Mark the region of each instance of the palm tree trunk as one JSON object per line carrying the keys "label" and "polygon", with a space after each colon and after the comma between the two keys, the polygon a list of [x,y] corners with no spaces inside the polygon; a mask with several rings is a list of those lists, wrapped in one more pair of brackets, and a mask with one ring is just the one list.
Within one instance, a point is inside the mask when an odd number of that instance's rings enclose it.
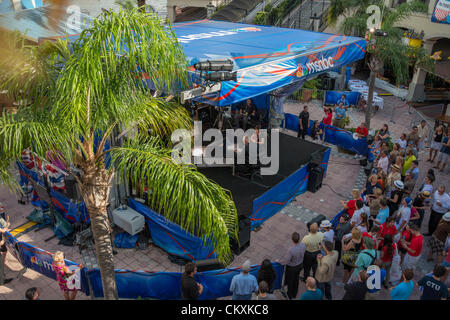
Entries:
{"label": "palm tree trunk", "polygon": [[92,163],[84,167],[83,174],[81,192],[91,220],[91,225],[95,246],[96,254],[100,271],[103,289],[104,300],[117,300],[118,296],[115,279],[114,262],[110,233],[111,234],[109,219],[107,213],[107,206],[109,201],[108,197],[111,189],[111,180],[112,172],[107,170],[103,166],[99,167]]}
{"label": "palm tree trunk", "polygon": [[369,85],[368,98],[366,110],[365,115],[365,123],[368,130],[370,130],[370,120],[372,111],[372,107],[374,88],[375,84],[376,72],[375,70],[371,70],[370,76],[369,79]]}
{"label": "palm tree trunk", "polygon": [[342,91],[344,91],[345,84],[346,70],[346,66],[342,66],[341,69],[340,83],[339,88]]}

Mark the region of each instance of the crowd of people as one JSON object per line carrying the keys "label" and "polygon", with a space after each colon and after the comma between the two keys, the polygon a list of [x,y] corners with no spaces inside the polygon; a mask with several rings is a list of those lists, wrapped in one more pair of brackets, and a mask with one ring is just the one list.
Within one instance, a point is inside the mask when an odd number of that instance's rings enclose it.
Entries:
{"label": "crowd of people", "polygon": [[[300,278],[305,283],[306,291],[301,295],[300,300],[342,299],[347,300],[377,299],[381,289],[388,290],[392,300],[408,300],[415,286],[420,287],[422,300],[448,300],[450,286],[448,274],[450,269],[450,198],[444,185],[437,183],[434,168],[442,172],[446,166],[450,149],[448,129],[440,125],[436,126],[433,137],[428,137],[427,124],[423,121],[419,126],[414,126],[411,131],[393,142],[387,124],[377,131],[369,148],[374,160],[364,188],[352,190],[352,199],[347,201],[341,200],[342,212],[336,225],[327,220],[309,225],[309,232],[303,238],[295,231],[291,237],[291,244],[284,259],[279,262],[285,266],[284,277],[281,292],[287,299],[297,299]],[[276,275],[267,258],[262,264],[257,278],[250,274],[250,261],[243,264],[241,274],[234,277],[230,287],[234,299],[269,299],[274,299],[273,286]],[[334,119],[332,108],[324,108],[325,115],[321,122],[344,129],[347,105],[344,95],[334,108]],[[317,139],[323,132],[317,120],[310,129],[310,119],[308,106],[304,106],[299,116],[299,138],[305,139],[309,127],[312,139]],[[428,171],[423,181],[419,181],[419,151],[423,150],[428,139],[432,139],[428,161],[434,163],[437,157],[437,164]],[[434,268],[417,282],[413,280],[420,257],[428,251],[425,259],[434,262]],[[375,269],[379,271],[381,284],[379,288],[368,286],[367,281],[374,275]],[[369,133],[363,122],[355,131],[356,138],[367,137]],[[332,297],[332,286],[342,287],[346,293],[341,297]],[[421,233],[424,216],[430,210],[427,234]],[[343,278],[334,283],[336,269],[343,265]]]}

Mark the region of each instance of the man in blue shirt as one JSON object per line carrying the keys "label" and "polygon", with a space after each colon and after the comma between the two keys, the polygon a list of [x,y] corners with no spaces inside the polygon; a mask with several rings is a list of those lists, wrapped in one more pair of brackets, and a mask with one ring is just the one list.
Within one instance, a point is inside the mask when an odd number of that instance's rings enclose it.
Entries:
{"label": "man in blue shirt", "polygon": [[402,273],[402,277],[403,281],[395,287],[393,287],[389,288],[392,300],[409,300],[409,298],[412,292],[414,287],[414,283],[412,280],[414,276],[414,273],[412,269],[405,269]]}
{"label": "man in blue shirt", "polygon": [[340,103],[343,103],[344,106],[348,107],[349,105],[346,99],[346,97],[344,93],[338,101],[337,100],[337,105],[340,105]]}
{"label": "man in blue shirt", "polygon": [[258,286],[256,277],[248,273],[251,269],[251,264],[249,260],[246,260],[242,266],[242,272],[239,274],[234,276],[231,281],[230,290],[232,293],[232,300],[251,300],[252,296],[252,293],[258,291]]}
{"label": "man in blue shirt", "polygon": [[418,166],[419,164],[418,160],[413,160],[415,161],[412,161],[410,169],[406,171],[406,176],[410,172],[413,178],[416,182],[419,177],[419,170]]}
{"label": "man in blue shirt", "polygon": [[338,106],[335,108],[334,113],[335,111],[335,116],[333,122],[333,126],[341,128],[344,128],[344,120],[346,117],[346,111],[347,107],[346,106],[345,107],[343,102],[340,102]]}
{"label": "man in blue shirt", "polygon": [[317,288],[316,284],[316,280],[312,277],[308,277],[306,280],[306,285],[307,291],[304,292],[300,298],[300,300],[323,300],[323,294],[321,290]]}

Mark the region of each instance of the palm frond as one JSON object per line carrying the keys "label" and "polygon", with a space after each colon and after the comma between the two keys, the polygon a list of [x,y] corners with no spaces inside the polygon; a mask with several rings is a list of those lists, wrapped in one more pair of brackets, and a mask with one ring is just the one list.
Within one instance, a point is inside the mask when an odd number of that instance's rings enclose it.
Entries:
{"label": "palm frond", "polygon": [[195,236],[210,238],[216,249],[216,253],[221,261],[227,262],[231,255],[229,244],[230,237],[237,239],[237,213],[230,193],[197,171],[193,166],[184,164],[179,165],[174,163],[171,158],[171,151],[166,149],[160,140],[151,138],[144,143],[129,142],[122,147],[112,148],[111,153],[114,164],[117,170],[131,179],[133,184],[143,190],[148,187],[149,191],[151,207]]}

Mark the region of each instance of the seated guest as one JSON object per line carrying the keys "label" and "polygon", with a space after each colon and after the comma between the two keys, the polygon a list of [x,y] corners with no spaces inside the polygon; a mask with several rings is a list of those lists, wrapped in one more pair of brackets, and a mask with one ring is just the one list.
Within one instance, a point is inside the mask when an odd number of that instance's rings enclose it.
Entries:
{"label": "seated guest", "polygon": [[313,140],[317,140],[317,136],[318,137],[320,138],[323,133],[322,128],[321,130],[319,121],[315,120],[314,123],[313,127],[311,129],[311,136]]}
{"label": "seated guest", "polygon": [[368,134],[368,130],[364,122],[362,122],[359,127],[357,127],[356,131],[355,131],[359,139],[366,137]]}
{"label": "seated guest", "polygon": [[255,118],[256,118],[256,108],[253,103],[251,99],[247,99],[245,103],[246,104],[240,104],[237,106],[238,110],[235,114],[234,117],[234,124],[235,128],[239,128],[240,121],[242,121],[242,129],[245,131],[247,128],[247,124],[250,119]]}
{"label": "seated guest", "polygon": [[377,175],[373,174],[367,179],[366,186],[363,192],[363,194],[371,198],[372,198],[376,197],[372,194],[374,194],[374,189],[379,188],[377,189],[381,189],[381,187],[378,183],[378,180]]}
{"label": "seated guest", "polygon": [[384,124],[382,129],[378,131],[377,136],[379,136],[382,140],[387,142],[389,138],[390,134],[388,129],[388,125],[386,124]]}

